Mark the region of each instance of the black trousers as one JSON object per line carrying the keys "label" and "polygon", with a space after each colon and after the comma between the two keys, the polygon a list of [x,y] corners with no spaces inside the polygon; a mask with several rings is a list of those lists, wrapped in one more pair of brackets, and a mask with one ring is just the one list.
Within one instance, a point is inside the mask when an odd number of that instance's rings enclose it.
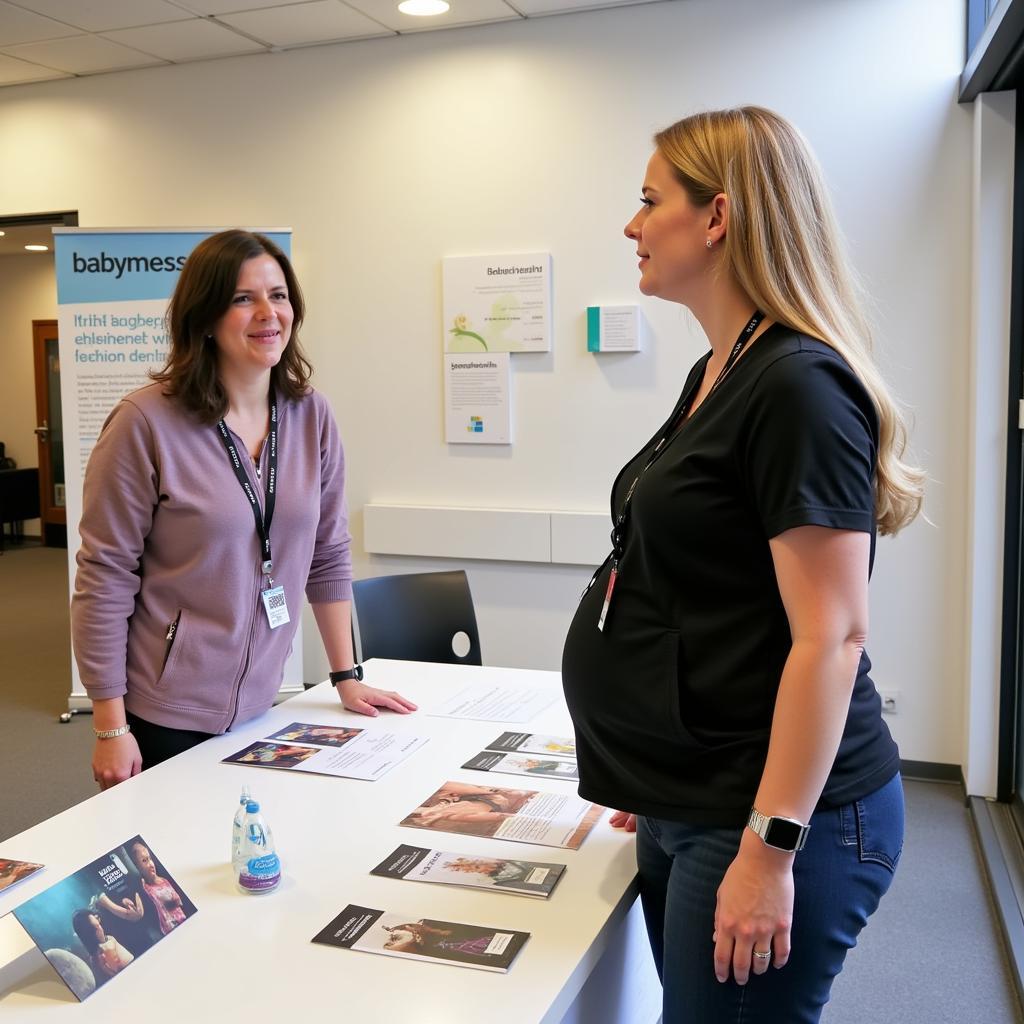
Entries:
{"label": "black trousers", "polygon": [[140,750],[143,770],[147,769],[191,748],[208,739],[214,734],[166,727],[149,722],[129,712],[126,717]]}

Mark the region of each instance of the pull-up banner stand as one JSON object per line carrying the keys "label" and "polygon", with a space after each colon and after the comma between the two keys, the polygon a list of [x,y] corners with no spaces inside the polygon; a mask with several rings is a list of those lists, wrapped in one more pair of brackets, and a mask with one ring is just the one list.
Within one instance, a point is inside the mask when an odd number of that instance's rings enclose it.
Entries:
{"label": "pull-up banner stand", "polygon": [[[86,464],[108,414],[124,395],[149,383],[149,371],[163,367],[170,347],[163,317],[185,259],[197,244],[220,228],[158,229],[54,228],[68,545],[69,581],[73,591],[79,538],[78,527],[82,509],[82,486]],[[301,632],[285,669],[282,692],[302,690]],[[72,684],[69,700],[69,713],[91,708],[72,658]],[[290,256],[291,229],[258,229]]]}

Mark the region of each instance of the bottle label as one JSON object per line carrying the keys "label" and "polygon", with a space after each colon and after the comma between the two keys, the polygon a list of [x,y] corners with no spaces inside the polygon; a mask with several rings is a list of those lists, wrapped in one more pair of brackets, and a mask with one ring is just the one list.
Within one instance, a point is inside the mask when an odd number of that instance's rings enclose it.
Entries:
{"label": "bottle label", "polygon": [[278,884],[281,874],[279,857],[274,853],[250,858],[239,874],[239,885],[246,889],[253,891],[259,891],[272,888]]}

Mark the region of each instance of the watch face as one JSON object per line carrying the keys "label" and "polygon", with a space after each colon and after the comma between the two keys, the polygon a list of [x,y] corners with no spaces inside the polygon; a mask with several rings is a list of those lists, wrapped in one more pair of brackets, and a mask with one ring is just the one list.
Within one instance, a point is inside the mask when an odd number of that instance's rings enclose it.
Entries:
{"label": "watch face", "polygon": [[804,828],[798,823],[775,817],[770,820],[764,840],[769,845],[783,850],[792,851],[796,850]]}

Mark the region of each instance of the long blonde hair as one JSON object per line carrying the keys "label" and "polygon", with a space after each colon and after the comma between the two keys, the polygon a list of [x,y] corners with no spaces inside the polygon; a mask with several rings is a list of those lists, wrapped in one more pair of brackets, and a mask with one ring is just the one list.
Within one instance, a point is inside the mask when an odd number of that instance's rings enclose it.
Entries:
{"label": "long blonde hair", "polygon": [[736,109],[698,113],[655,134],[654,142],[694,204],[703,207],[721,192],[730,198],[730,212],[721,265],[769,318],[830,345],[849,365],[867,390],[879,417],[880,432],[876,474],[875,513],[879,533],[892,535],[911,522],[921,509],[925,473],[904,461],[908,427],[873,360],[871,331],[862,307],[859,287],[848,265],[841,236],[817,162],[799,132],[777,113],[751,105]]}

